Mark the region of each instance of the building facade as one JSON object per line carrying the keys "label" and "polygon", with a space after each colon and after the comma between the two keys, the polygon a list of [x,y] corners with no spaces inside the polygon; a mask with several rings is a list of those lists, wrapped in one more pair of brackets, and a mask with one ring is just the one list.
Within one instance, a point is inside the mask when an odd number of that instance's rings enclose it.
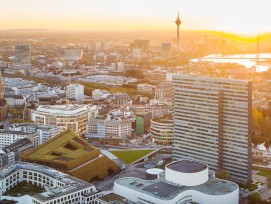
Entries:
{"label": "building facade", "polygon": [[29,44],[19,44],[15,46],[15,64],[18,65],[31,65],[31,49]]}
{"label": "building facade", "polygon": [[24,108],[26,100],[22,95],[5,95],[4,97],[7,102],[8,106],[9,109],[14,108]]}
{"label": "building facade", "polygon": [[60,129],[58,126],[48,125],[40,125],[32,123],[20,123],[18,124],[12,124],[9,128],[10,130],[17,131],[21,131],[29,133],[33,133],[37,132],[39,137],[39,140],[40,144],[50,139],[60,133]]}
{"label": "building facade", "polygon": [[252,99],[252,84],[250,81],[216,78],[192,76],[176,75],[173,78],[174,112],[173,116],[174,120],[173,160],[189,158],[201,161],[209,165],[211,170],[223,169],[229,173],[232,179],[242,183],[244,181],[251,182],[251,166],[252,144],[251,137],[252,119],[251,115]]}
{"label": "building facade", "polygon": [[103,196],[97,199],[97,204],[105,204],[116,203],[125,204],[129,203],[152,204],[186,204],[190,203],[211,204],[239,204],[239,189],[238,185],[232,182],[215,178],[214,172],[210,171],[208,165],[199,162],[188,160],[180,160],[166,165],[165,172],[160,174],[158,179],[152,180],[144,180],[139,178],[129,177],[120,178],[114,182],[113,193],[110,197]]}
{"label": "building facade", "polygon": [[26,138],[30,140],[32,142],[33,146],[38,146],[39,144],[39,138],[37,134],[38,133],[28,133],[20,131],[15,131],[3,129],[1,129],[0,132],[0,149],[2,149],[7,146],[10,145],[19,140]]}
{"label": "building facade", "polygon": [[[94,185],[79,179],[73,177],[58,171],[52,168],[40,165],[24,162],[17,162],[12,165],[0,171],[1,177],[0,176],[1,181],[0,184],[1,189],[0,194],[2,199],[17,201],[16,203],[21,204],[48,204],[57,203],[62,204],[66,203],[81,204],[94,204],[96,199],[101,195],[96,189]],[[45,188],[44,192],[31,195],[19,196],[21,195],[13,196],[3,196],[3,194],[23,181],[39,187]]]}
{"label": "building facade", "polygon": [[7,118],[8,114],[8,104],[6,100],[4,99],[3,94],[4,89],[3,87],[3,83],[1,73],[0,71],[0,121],[5,120]]}
{"label": "building facade", "polygon": [[169,42],[165,42],[161,44],[161,55],[162,59],[171,59],[172,57],[172,44]]}
{"label": "building facade", "polygon": [[170,82],[164,82],[160,84],[155,87],[154,92],[154,98],[160,100],[161,98],[161,100],[165,99],[170,100],[172,99],[172,83]]}
{"label": "building facade", "polygon": [[131,136],[131,121],[125,120],[109,120],[109,121],[98,119],[90,119],[88,125],[87,124],[86,138],[93,138],[112,139],[126,139],[126,138]]}
{"label": "building facade", "polygon": [[161,118],[153,119],[150,122],[150,131],[152,135],[152,139],[154,143],[159,144],[165,145],[169,145],[172,143],[173,133],[173,121],[171,115],[165,115],[165,116]]}
{"label": "building facade", "polygon": [[61,132],[67,129],[70,129],[82,136],[86,131],[86,125],[90,117],[93,117],[97,111],[96,106],[91,107],[87,105],[58,105],[52,106],[46,105],[48,106],[39,106],[36,110],[32,112],[32,120],[36,123],[40,125],[51,125],[58,126]]}
{"label": "building facade", "polygon": [[83,86],[79,84],[71,84],[67,86],[66,87],[66,98],[73,99],[75,99],[77,101],[83,101],[84,99],[84,86]]}

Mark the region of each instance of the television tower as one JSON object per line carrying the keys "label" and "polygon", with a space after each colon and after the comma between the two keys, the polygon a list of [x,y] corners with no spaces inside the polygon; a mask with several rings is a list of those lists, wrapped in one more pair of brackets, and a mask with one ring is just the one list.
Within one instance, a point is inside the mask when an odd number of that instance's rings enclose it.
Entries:
{"label": "television tower", "polygon": [[180,51],[180,47],[179,34],[179,27],[182,22],[181,21],[179,17],[179,12],[178,10],[178,14],[177,18],[175,22],[177,26],[177,51],[179,52]]}

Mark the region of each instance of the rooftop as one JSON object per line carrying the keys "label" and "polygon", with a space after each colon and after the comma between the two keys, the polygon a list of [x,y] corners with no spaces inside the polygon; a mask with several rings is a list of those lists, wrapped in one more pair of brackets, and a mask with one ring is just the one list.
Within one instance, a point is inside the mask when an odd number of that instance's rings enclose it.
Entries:
{"label": "rooftop", "polygon": [[43,106],[39,106],[35,112],[43,112],[55,114],[70,114],[70,115],[78,113],[83,111],[87,111],[89,110],[89,106],[87,105],[52,105],[54,106],[48,105],[41,105]]}
{"label": "rooftop", "polygon": [[238,188],[238,185],[232,182],[227,181],[218,179],[214,177],[214,172],[209,171],[209,178],[207,182],[203,184],[195,186],[178,186],[167,181],[164,176],[162,176],[155,180],[144,180],[136,178],[131,177],[127,177],[119,179],[115,181],[116,184],[124,186],[131,189],[148,195],[154,197],[156,197],[162,200],[171,200],[181,193],[188,190],[193,190],[201,192],[205,194],[214,195],[221,195],[230,193],[234,191]]}
{"label": "rooftop", "polygon": [[159,122],[164,123],[162,122],[167,123],[172,123],[173,124],[172,118],[172,114],[168,114],[164,115],[162,117],[153,119],[151,119],[155,122]]}
{"label": "rooftop", "polygon": [[175,162],[174,162],[170,164],[169,163],[166,167],[175,171],[181,172],[184,173],[194,173],[202,171],[208,168],[209,167],[205,164],[198,162],[197,162],[190,160],[183,160]]}
{"label": "rooftop", "polygon": [[117,194],[113,193],[109,193],[109,194],[99,197],[99,199],[109,203],[110,201],[110,203],[114,203],[114,202],[123,204],[127,204],[129,203],[125,201],[125,198]]}
{"label": "rooftop", "polygon": [[74,132],[68,129],[69,130],[64,131],[40,145],[33,149],[31,149],[21,155],[21,160],[45,165],[55,167],[76,177],[90,182],[96,179],[103,179],[111,173],[117,172],[119,169],[118,165],[116,164],[104,155],[96,148],[90,144],[81,137],[77,136]]}
{"label": "rooftop", "polygon": [[54,169],[41,165],[24,162],[15,162],[14,164],[6,168],[0,170],[0,178],[2,178],[6,177],[12,173],[23,169],[30,170],[44,174],[53,178],[60,182],[66,184],[63,186],[59,187],[56,189],[47,189],[47,191],[42,193],[35,194],[33,197],[38,199],[42,201],[46,201],[51,199],[55,197],[57,193],[58,197],[71,193],[72,191],[76,191],[89,187],[93,187],[93,185],[89,183],[82,180],[80,180],[66,174],[64,174]]}
{"label": "rooftop", "polygon": [[33,144],[32,143],[29,139],[25,138],[21,139],[9,145],[4,147],[4,150],[8,150],[12,152],[12,151],[17,150],[22,147],[24,146],[28,146]]}

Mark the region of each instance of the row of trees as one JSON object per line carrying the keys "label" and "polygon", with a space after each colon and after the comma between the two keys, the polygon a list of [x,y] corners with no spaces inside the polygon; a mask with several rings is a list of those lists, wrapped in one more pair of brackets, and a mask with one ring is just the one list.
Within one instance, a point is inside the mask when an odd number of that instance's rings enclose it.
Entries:
{"label": "row of trees", "polygon": [[261,112],[255,108],[253,108],[252,111],[252,120],[253,126],[252,141],[254,145],[256,145],[264,143],[266,148],[269,148],[271,145],[271,120],[268,115],[264,115],[263,112]]}

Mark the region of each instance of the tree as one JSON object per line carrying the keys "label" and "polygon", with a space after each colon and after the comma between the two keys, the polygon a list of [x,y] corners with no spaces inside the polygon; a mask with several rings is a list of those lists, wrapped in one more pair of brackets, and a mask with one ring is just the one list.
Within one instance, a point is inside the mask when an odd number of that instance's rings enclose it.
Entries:
{"label": "tree", "polygon": [[142,71],[137,69],[130,69],[126,71],[125,70],[124,76],[129,77],[133,77],[139,79],[144,79],[145,77]]}
{"label": "tree", "polygon": [[230,180],[230,175],[226,170],[222,169],[218,169],[216,172],[216,174],[215,174],[217,178],[226,180]]}
{"label": "tree", "polygon": [[257,192],[252,192],[248,197],[249,204],[261,204],[262,203],[262,199],[259,193]]}
{"label": "tree", "polygon": [[266,186],[269,188],[271,188],[271,175],[268,175],[266,178]]}

